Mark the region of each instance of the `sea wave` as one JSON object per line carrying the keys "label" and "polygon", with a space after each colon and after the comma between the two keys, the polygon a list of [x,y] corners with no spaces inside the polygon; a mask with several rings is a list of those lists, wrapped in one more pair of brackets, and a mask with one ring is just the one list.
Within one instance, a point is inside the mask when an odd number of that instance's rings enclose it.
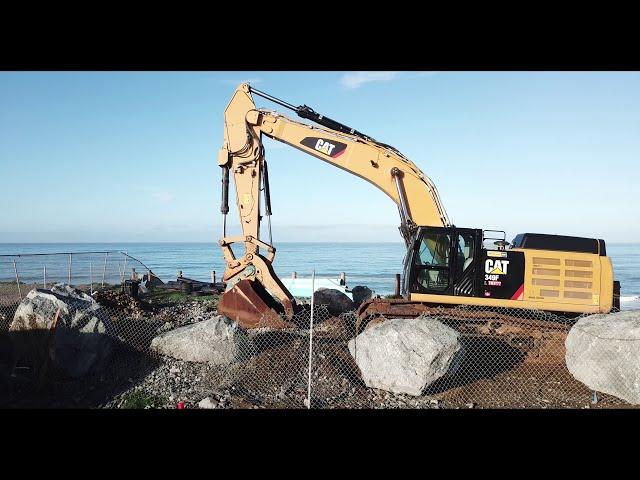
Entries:
{"label": "sea wave", "polygon": [[640,296],[636,295],[637,296],[620,296],[620,304],[621,310],[640,310]]}

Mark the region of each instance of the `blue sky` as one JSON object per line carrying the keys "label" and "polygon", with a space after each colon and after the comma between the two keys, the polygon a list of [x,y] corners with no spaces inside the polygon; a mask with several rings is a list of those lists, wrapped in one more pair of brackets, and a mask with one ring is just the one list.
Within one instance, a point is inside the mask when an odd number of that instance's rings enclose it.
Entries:
{"label": "blue sky", "polygon": [[[0,72],[0,200],[2,204],[0,242],[89,241],[216,241],[220,234],[220,171],[215,159],[222,142],[224,109],[236,85],[248,79],[258,88],[297,105],[303,104],[398,148],[435,181],[451,220],[458,226],[505,229],[510,237],[522,231],[595,236],[614,242],[640,242],[640,204],[637,200],[640,145],[640,72]],[[274,241],[399,241],[397,208],[386,196],[366,182],[300,152],[267,140],[265,145],[270,166]],[[232,202],[231,229],[237,228],[235,206]],[[282,109],[258,98],[258,106]]]}

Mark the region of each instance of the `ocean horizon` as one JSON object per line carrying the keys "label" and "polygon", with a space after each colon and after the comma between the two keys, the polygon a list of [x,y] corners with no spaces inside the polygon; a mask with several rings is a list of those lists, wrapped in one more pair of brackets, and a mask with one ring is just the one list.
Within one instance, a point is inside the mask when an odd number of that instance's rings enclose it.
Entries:
{"label": "ocean horizon", "polygon": [[[309,277],[315,271],[316,276],[322,278],[336,278],[345,271],[348,286],[366,285],[378,294],[385,295],[393,292],[395,273],[401,273],[405,249],[404,242],[277,242],[274,269],[281,278],[290,277],[294,271],[300,277]],[[175,280],[180,269],[186,277],[206,281],[210,279],[213,270],[219,279],[225,269],[221,249],[215,241],[207,242],[192,241],[174,242],[159,241],[155,242],[96,242],[0,243],[0,255],[21,255],[118,251],[124,252],[145,264],[164,281]],[[615,279],[621,281],[621,300],[628,305],[637,305],[640,309],[640,243],[607,243],[607,254],[613,261]],[[0,268],[0,279],[6,280],[14,278],[12,268]],[[242,253],[242,244],[233,251],[238,255]]]}

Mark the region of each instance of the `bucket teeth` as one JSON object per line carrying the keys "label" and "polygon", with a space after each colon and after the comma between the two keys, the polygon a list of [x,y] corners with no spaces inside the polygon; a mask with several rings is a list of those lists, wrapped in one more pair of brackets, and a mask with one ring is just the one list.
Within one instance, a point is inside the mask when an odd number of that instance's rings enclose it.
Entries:
{"label": "bucket teeth", "polygon": [[285,329],[296,327],[294,324],[285,320],[283,307],[275,301],[262,285],[252,280],[243,279],[222,295],[218,308],[219,312],[238,323],[242,327],[246,329],[263,328]]}

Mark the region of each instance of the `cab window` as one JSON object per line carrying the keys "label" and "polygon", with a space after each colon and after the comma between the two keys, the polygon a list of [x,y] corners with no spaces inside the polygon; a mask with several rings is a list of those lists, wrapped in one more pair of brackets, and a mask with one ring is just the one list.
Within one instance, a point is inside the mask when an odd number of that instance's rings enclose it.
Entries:
{"label": "cab window", "polygon": [[419,249],[419,254],[416,258],[417,265],[432,266],[449,266],[450,239],[450,235],[442,234],[425,234],[422,239]]}
{"label": "cab window", "polygon": [[449,274],[451,235],[447,234],[427,233],[421,239],[419,246],[418,254],[415,258],[415,263],[416,273],[415,278],[417,290],[436,292],[442,292],[448,289],[450,281]]}

